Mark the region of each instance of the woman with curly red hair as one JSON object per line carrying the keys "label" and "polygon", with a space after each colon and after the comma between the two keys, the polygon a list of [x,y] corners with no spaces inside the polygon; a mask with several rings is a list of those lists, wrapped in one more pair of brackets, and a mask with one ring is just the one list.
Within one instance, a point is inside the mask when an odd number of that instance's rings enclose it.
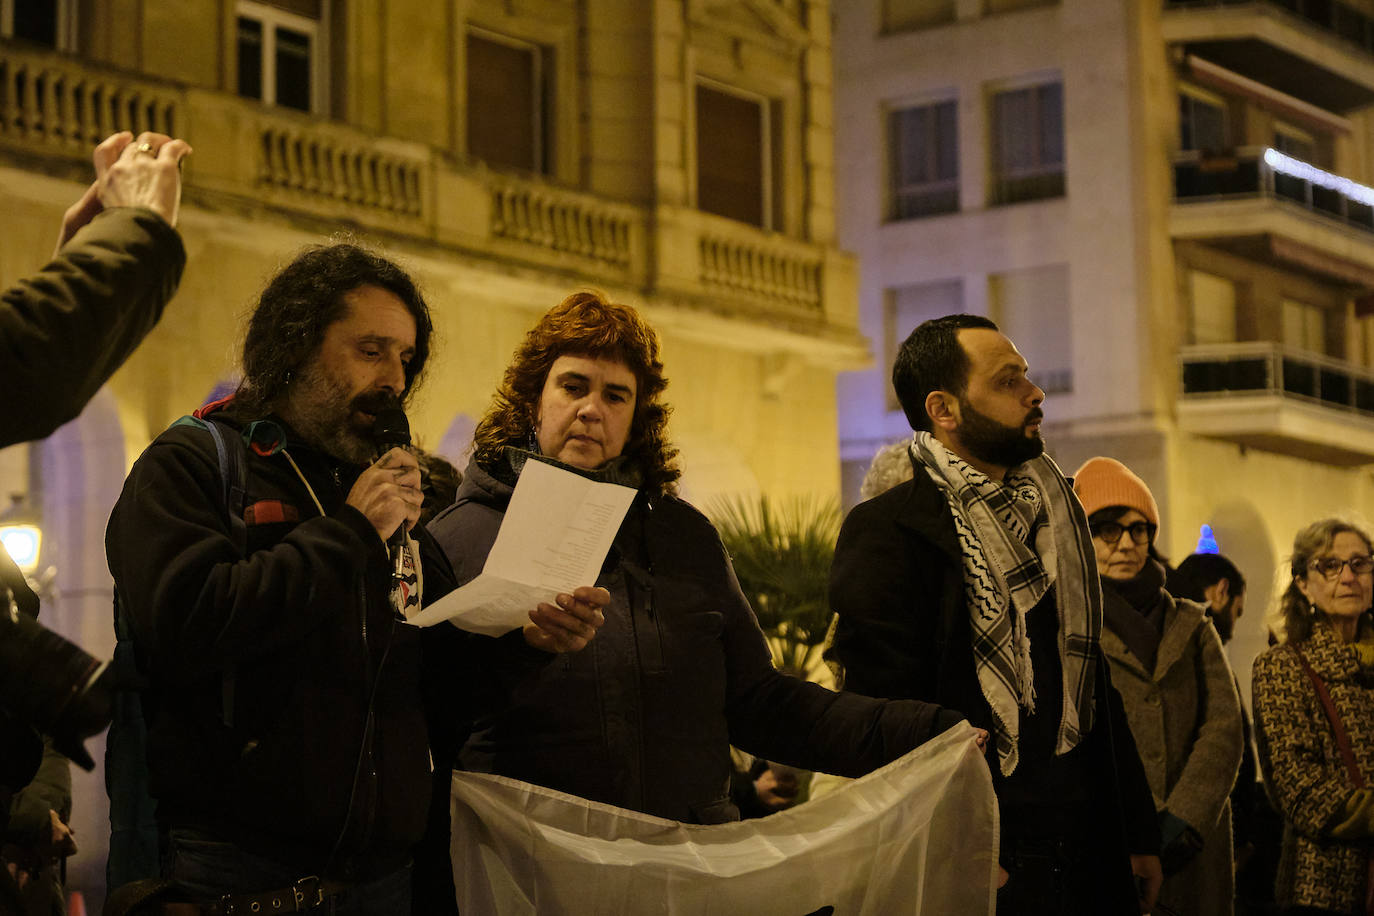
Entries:
{"label": "woman with curly red hair", "polygon": [[[670,410],[661,398],[666,386],[656,334],[634,310],[592,293],[577,293],[546,313],[518,347],[493,402],[475,431],[475,449],[455,505],[429,527],[452,564],[459,584],[481,572],[521,470],[530,461],[546,462],[588,477],[629,486],[637,491],[596,583],[610,592],[603,628],[585,649],[549,664],[496,666],[507,676],[479,699],[474,724],[457,754],[457,768],[504,775],[612,805],[689,823],[708,824],[739,819],[729,795],[732,744],[764,759],[807,769],[857,777],[900,756],[964,717],[959,713],[915,700],[879,700],[831,691],[775,671],[763,636],[712,524],[674,492],[680,472],[665,431]],[[447,789],[447,762],[439,759],[440,782]]]}

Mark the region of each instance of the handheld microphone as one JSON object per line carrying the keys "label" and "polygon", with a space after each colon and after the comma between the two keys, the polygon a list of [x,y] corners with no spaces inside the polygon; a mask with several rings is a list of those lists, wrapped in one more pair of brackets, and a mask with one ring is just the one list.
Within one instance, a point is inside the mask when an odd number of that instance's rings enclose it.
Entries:
{"label": "handheld microphone", "polygon": [[[376,412],[373,427],[372,436],[377,448],[379,458],[393,447],[407,447],[412,443],[407,417],[400,407],[383,407]],[[392,574],[394,579],[404,578],[404,556],[405,526],[403,521],[388,540],[388,550],[392,563]]]}

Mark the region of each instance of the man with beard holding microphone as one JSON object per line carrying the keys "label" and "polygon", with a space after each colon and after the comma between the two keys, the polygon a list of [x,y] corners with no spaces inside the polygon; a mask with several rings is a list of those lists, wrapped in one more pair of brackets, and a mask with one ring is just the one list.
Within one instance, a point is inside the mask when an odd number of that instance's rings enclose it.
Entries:
{"label": "man with beard holding microphone", "polygon": [[[299,912],[323,903],[335,914],[409,914],[409,857],[424,828],[432,783],[421,687],[421,633],[405,620],[451,587],[451,575],[438,551],[419,558],[420,473],[415,457],[402,447],[400,408],[414,390],[430,352],[429,309],[411,279],[398,266],[356,245],[338,244],[307,249],[268,284],[250,320],[243,351],[243,380],[235,395],[171,426],[136,461],[110,519],[106,548],[121,603],[132,622],[140,670],[147,675],[148,773],[163,845],[163,875],[210,913]],[[580,588],[530,612],[531,624],[507,637],[548,652],[580,650],[600,626],[604,589]],[[241,455],[242,474],[232,473],[234,453]],[[395,562],[387,543],[399,532]]]}
{"label": "man with beard holding microphone", "polygon": [[1154,804],[1118,694],[1113,690],[1098,642],[1102,626],[1102,602],[1094,551],[1082,507],[1054,462],[1045,456],[1040,433],[1044,392],[1029,379],[1027,362],[991,320],[977,316],[952,315],[922,323],[903,343],[893,369],[893,386],[915,434],[910,451],[915,478],[855,507],[842,526],[832,568],[830,595],[838,620],[827,659],[841,664],[844,689],[877,697],[913,698],[964,711],[972,724],[993,734],[987,753],[1001,814],[999,915],[1098,916],[1145,913],[1152,907],[1162,879]]}

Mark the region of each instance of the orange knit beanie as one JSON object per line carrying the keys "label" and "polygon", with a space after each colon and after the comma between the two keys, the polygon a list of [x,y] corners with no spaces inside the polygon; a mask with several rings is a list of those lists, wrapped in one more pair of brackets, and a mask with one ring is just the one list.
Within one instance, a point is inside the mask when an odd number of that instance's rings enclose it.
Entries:
{"label": "orange knit beanie", "polygon": [[1073,486],[1088,516],[1101,509],[1118,506],[1137,510],[1152,524],[1158,527],[1159,521],[1158,507],[1149,489],[1140,477],[1116,459],[1101,456],[1088,459],[1075,473]]}

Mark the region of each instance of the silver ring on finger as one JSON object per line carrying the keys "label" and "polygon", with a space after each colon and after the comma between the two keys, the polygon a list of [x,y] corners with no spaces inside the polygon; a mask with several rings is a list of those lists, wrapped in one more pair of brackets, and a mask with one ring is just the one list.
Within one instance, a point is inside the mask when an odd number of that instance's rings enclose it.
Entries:
{"label": "silver ring on finger", "polygon": [[136,154],[144,154],[152,156],[156,156],[157,155],[151,143],[147,142],[139,144],[135,149]]}

